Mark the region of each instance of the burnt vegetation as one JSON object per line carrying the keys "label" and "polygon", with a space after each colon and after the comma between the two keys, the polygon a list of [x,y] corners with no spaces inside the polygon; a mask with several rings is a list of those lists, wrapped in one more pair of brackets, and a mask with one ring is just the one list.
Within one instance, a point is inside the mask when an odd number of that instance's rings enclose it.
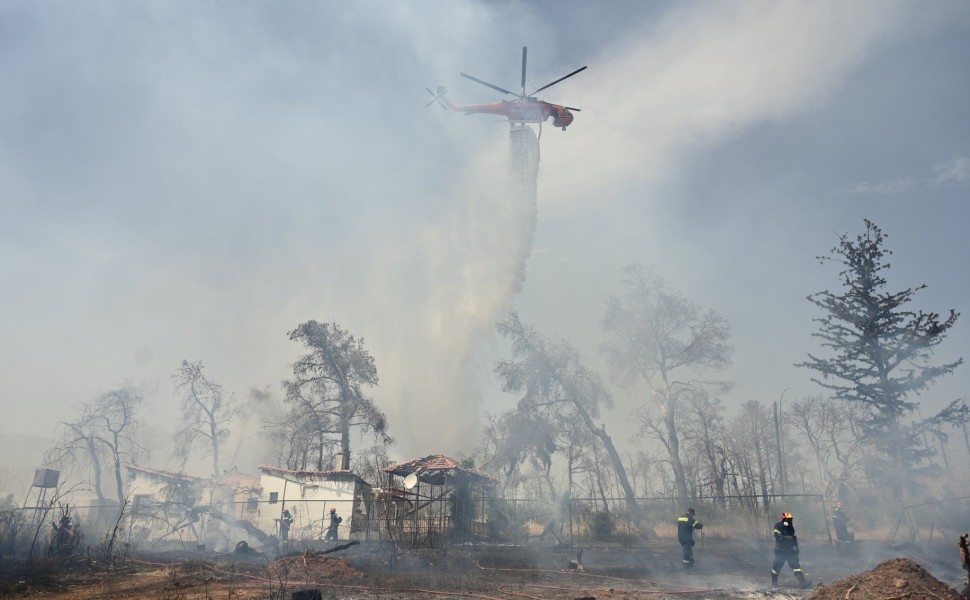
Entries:
{"label": "burnt vegetation", "polygon": [[[40,587],[56,593],[68,574],[115,573],[133,577],[150,563],[172,571],[166,597],[186,597],[187,587],[233,593],[247,583],[267,598],[328,584],[433,594],[433,588],[500,593],[504,584],[535,597],[557,597],[538,588],[561,586],[577,598],[582,588],[562,583],[557,572],[592,573],[624,580],[613,587],[643,591],[654,578],[676,579],[676,593],[711,592],[711,586],[683,584],[673,526],[676,516],[692,505],[707,525],[697,539],[698,573],[721,576],[767,581],[773,522],[783,511],[795,513],[807,570],[829,580],[902,554],[956,581],[960,571],[955,541],[970,525],[970,504],[960,483],[970,476],[970,408],[965,398],[941,399],[932,396],[933,384],[962,366],[962,358],[935,359],[935,353],[960,320],[957,311],[929,312],[914,307],[923,285],[890,291],[887,236],[868,219],[860,236],[843,235],[821,264],[838,266],[837,287],[807,296],[820,311],[801,366],[818,387],[815,395],[769,402],[732,396],[734,384],[721,378],[731,359],[730,325],[716,310],[697,305],[637,262],[625,269],[601,316],[604,379],[570,341],[541,331],[512,312],[495,326],[510,352],[493,370],[513,406],[486,418],[482,440],[453,459],[437,455],[395,466],[391,423],[371,393],[379,385],[378,362],[361,339],[334,322],[305,321],[287,334],[303,352],[280,387],[253,388],[241,399],[222,387],[200,362],[182,361],[171,375],[172,398],[181,403],[181,424],[170,436],[148,427],[147,392],[129,383],[77,403],[77,413],[61,424],[44,466],[64,473],[60,485],[36,485],[26,498],[0,501],[1,594],[21,594]],[[261,439],[262,477],[237,466],[242,450]],[[913,575],[914,583],[947,597],[928,574],[901,563],[882,570]],[[619,438],[604,422],[627,419],[634,436]],[[867,584],[862,579],[827,588],[847,597]],[[148,432],[167,441],[168,450],[151,452]],[[191,475],[195,463],[205,463],[206,476]],[[174,470],[144,467],[173,460]],[[607,599],[616,590],[590,585]],[[838,528],[833,532],[833,509],[839,505]]]}

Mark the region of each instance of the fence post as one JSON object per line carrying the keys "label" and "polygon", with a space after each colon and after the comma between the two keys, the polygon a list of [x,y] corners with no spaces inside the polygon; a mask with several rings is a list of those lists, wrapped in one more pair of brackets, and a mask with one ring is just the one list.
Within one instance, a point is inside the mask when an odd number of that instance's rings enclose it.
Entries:
{"label": "fence post", "polygon": [[574,499],[570,497],[568,500],[567,506],[569,522],[570,544],[571,549],[575,547],[574,540],[573,508],[573,503]]}
{"label": "fence post", "polygon": [[823,520],[824,520],[829,544],[830,548],[833,544],[833,540],[829,524],[829,517],[826,508],[823,495],[820,495],[819,497],[822,510]]}
{"label": "fence post", "polygon": [[518,516],[517,499],[513,499],[512,512],[512,517],[511,521],[513,534],[513,546],[519,546],[518,525]]}

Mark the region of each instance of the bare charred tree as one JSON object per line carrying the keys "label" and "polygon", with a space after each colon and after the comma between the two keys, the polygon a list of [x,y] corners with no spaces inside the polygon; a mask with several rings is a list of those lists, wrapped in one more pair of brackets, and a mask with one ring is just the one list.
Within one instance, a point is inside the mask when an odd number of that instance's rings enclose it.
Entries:
{"label": "bare charred tree", "polygon": [[731,472],[731,466],[727,444],[724,420],[724,410],[720,399],[700,390],[685,397],[682,409],[682,428],[689,453],[695,456],[698,467],[699,484],[707,488],[710,495],[722,502],[727,491],[727,482]]}
{"label": "bare charred tree", "polygon": [[353,471],[365,481],[374,482],[380,487],[385,486],[381,482],[386,481],[387,475],[383,469],[393,464],[389,456],[388,451],[389,444],[379,440],[376,444],[357,453],[353,462]]}
{"label": "bare charred tree", "polygon": [[229,425],[236,413],[236,402],[233,394],[224,392],[223,387],[205,376],[203,363],[183,360],[179,368],[172,376],[175,393],[182,396],[182,426],[176,433],[176,452],[183,461],[183,465],[187,461],[193,447],[201,445],[212,460],[212,476],[218,479],[222,474],[220,461],[224,443],[228,440],[230,432]]}
{"label": "bare charred tree", "polygon": [[115,495],[120,505],[124,503],[125,497],[122,470],[125,463],[137,461],[148,455],[148,450],[138,442],[141,423],[138,414],[144,402],[144,397],[129,384],[120,388],[103,393],[93,400],[80,404],[77,419],[59,423],[57,439],[53,448],[46,454],[46,463],[64,468],[91,468],[90,480],[99,501],[104,502],[103,478],[109,473],[113,476]]}
{"label": "bare charred tree", "polygon": [[894,292],[886,291],[890,251],[884,248],[886,237],[880,228],[867,219],[864,232],[855,238],[843,235],[828,256],[818,257],[821,263],[833,262],[840,266],[841,292],[821,291],[808,297],[825,315],[814,320],[820,329],[812,335],[820,339],[825,355],[808,354],[808,361],[796,365],[815,371],[813,380],[840,400],[865,406],[869,414],[864,425],[866,436],[882,453],[884,459],[873,465],[873,472],[886,481],[897,501],[902,500],[915,475],[934,451],[922,443],[920,436],[926,428],[953,418],[959,399],[942,412],[924,421],[912,419],[919,404],[915,398],[941,377],[950,373],[962,363],[962,358],[939,365],[930,365],[934,348],[942,342],[960,315],[952,309],[944,319],[937,313],[909,310],[907,306],[925,285]]}
{"label": "bare charred tree", "polygon": [[772,419],[767,407],[757,401],[749,401],[742,404],[741,411],[732,424],[737,451],[745,457],[746,477],[749,483],[748,493],[761,496],[765,507],[770,505],[770,495],[774,493],[773,485],[775,477],[771,460],[775,453],[772,431]]}
{"label": "bare charred tree", "polygon": [[[582,420],[571,420],[564,423],[563,436],[559,439],[565,463],[564,471],[566,478],[564,489],[555,497],[565,499],[566,503],[571,498],[576,479],[589,470],[602,465],[603,450],[598,443],[599,439],[586,425]],[[605,470],[610,472],[612,465],[607,463]]]}
{"label": "bare charred tree", "polygon": [[315,449],[317,470],[323,470],[326,452],[336,440],[341,457],[340,469],[349,470],[351,462],[350,433],[354,427],[373,432],[380,440],[389,443],[386,416],[362,390],[378,385],[378,375],[374,359],[365,348],[363,339],[358,339],[334,323],[322,323],[312,320],[300,325],[288,334],[291,340],[301,343],[310,351],[293,364],[294,380],[284,381],[285,400],[290,410],[286,421],[281,424],[285,432],[293,432],[294,446],[303,447],[305,457]]}
{"label": "bare charred tree", "polygon": [[629,459],[630,469],[630,477],[633,487],[636,491],[637,495],[641,497],[654,495],[656,493],[655,488],[650,484],[654,479],[652,474],[658,461],[646,450],[642,448],[637,448],[634,455]]}
{"label": "bare charred tree", "polygon": [[581,463],[582,467],[580,471],[585,477],[585,486],[591,493],[591,497],[595,496],[599,499],[603,512],[610,512],[610,506],[609,499],[614,497],[614,489],[615,469],[611,468],[610,460],[601,444],[593,447],[591,452],[584,456]]}
{"label": "bare charred tree", "polygon": [[292,470],[320,470],[330,456],[335,455],[339,441],[326,436],[328,426],[312,408],[312,406],[302,405],[289,406],[289,410],[277,421],[267,425],[272,443],[274,455],[274,463]]}
{"label": "bare charred tree", "polygon": [[648,386],[652,404],[658,408],[663,423],[664,445],[667,450],[679,497],[683,502],[690,496],[680,454],[680,437],[677,420],[678,406],[682,397],[708,387],[724,390],[729,386],[726,382],[706,382],[674,378],[683,373],[697,375],[703,369],[720,370],[730,364],[729,324],[714,311],[704,311],[675,291],[667,289],[663,280],[647,272],[640,264],[635,262],[625,269],[620,293],[610,295],[602,325],[611,338],[602,347],[616,376],[626,385],[643,382]]}
{"label": "bare charred tree", "polygon": [[564,427],[562,411],[558,405],[548,405],[533,411],[533,407],[516,407],[497,417],[492,417],[484,435],[486,442],[492,449],[483,466],[490,471],[501,473],[503,482],[499,497],[504,497],[528,475],[522,471],[530,468],[541,473],[548,473],[553,463],[553,457],[566,446],[559,441]]}
{"label": "bare charred tree", "polygon": [[[581,420],[570,410],[564,410],[565,405],[556,403],[540,406],[522,403],[497,417],[491,417],[484,434],[487,450],[482,463],[485,469],[502,475],[503,485],[499,495],[506,498],[512,489],[537,481],[535,497],[549,499],[557,504],[562,496],[569,496],[575,475],[584,468],[583,461],[593,450],[596,439]],[[565,463],[562,468],[554,468],[557,458]],[[566,482],[560,482],[556,474],[565,474]]]}
{"label": "bare charred tree", "polygon": [[498,332],[512,341],[512,356],[510,360],[500,362],[495,370],[503,382],[503,391],[522,394],[517,407],[525,414],[549,410],[563,411],[561,419],[579,422],[603,444],[624,493],[631,516],[640,516],[641,512],[621,458],[605,428],[595,424],[601,406],[612,407],[612,397],[598,376],[583,365],[576,350],[567,341],[552,342],[522,322],[514,311],[509,317],[497,325]]}
{"label": "bare charred tree", "polygon": [[861,430],[861,422],[864,417],[864,408],[857,405],[848,405],[833,399],[815,396],[795,402],[784,418],[785,422],[801,433],[801,437],[807,444],[815,459],[819,486],[828,491],[837,483],[847,484],[860,474],[867,448]]}

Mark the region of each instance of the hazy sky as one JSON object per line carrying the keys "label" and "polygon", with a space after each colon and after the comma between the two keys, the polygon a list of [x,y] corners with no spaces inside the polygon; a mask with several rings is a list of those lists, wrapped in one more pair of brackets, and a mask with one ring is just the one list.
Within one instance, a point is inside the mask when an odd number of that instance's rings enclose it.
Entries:
{"label": "hazy sky", "polygon": [[[0,432],[50,435],[76,404],[129,379],[152,388],[153,423],[164,431],[176,413],[169,377],[182,359],[204,361],[208,375],[242,397],[251,386],[278,388],[301,349],[285,335],[303,320],[334,321],[366,341],[382,378],[373,395],[388,414],[398,458],[473,450],[482,415],[508,407],[491,371],[506,349],[492,327],[512,307],[548,336],[569,338],[603,375],[600,318],[626,264],[639,259],[694,302],[724,315],[733,326],[734,364],[724,377],[738,382],[728,401],[793,399],[819,391],[794,364],[816,349],[808,294],[837,285],[837,269],[814,260],[872,218],[890,237],[892,290],[925,283],[914,308],[965,313],[936,359],[970,358],[969,249],[970,199],[970,3],[962,2],[285,2],[9,2],[0,3],[0,382],[4,412]],[[493,118],[425,110],[426,86],[446,85],[457,103],[497,102],[499,94],[457,76],[462,70],[512,90],[518,86],[521,46],[528,45],[531,89],[587,64],[590,69],[540,94],[540,98],[582,108],[567,133],[548,125],[542,129],[537,226],[530,242],[525,211],[503,189],[508,127]],[[924,398],[930,410],[969,391],[970,367],[965,366]],[[605,418],[623,447],[637,394],[617,389],[617,406]],[[532,246],[523,285],[516,265]],[[158,464],[168,461],[167,449],[156,449]]]}

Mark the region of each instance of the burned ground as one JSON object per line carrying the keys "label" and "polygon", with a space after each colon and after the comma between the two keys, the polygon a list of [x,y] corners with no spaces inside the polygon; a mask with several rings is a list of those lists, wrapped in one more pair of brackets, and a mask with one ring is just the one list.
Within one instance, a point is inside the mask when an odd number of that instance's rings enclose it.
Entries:
{"label": "burned ground", "polygon": [[201,552],[172,553],[136,556],[107,571],[81,560],[69,568],[52,564],[26,571],[24,565],[5,560],[0,598],[35,597],[92,600],[96,598],[185,600],[215,598],[249,600],[290,597],[293,591],[320,590],[322,598],[360,599],[369,598],[441,598],[451,596],[491,599],[529,598],[539,600],[594,598],[601,600],[635,600],[645,598],[811,598],[817,600],[841,598],[951,598],[962,578],[956,546],[949,552],[928,553],[914,547],[893,550],[885,545],[861,543],[841,553],[828,546],[802,548],[802,564],[808,577],[819,586],[814,590],[796,589],[790,571],[782,573],[780,589],[768,589],[771,551],[708,537],[696,546],[697,565],[689,572],[680,565],[679,546],[663,539],[636,548],[602,544],[583,547],[580,568],[576,568],[577,550],[551,546],[450,546],[405,550],[383,543],[364,543],[333,554],[296,553],[282,557]]}

